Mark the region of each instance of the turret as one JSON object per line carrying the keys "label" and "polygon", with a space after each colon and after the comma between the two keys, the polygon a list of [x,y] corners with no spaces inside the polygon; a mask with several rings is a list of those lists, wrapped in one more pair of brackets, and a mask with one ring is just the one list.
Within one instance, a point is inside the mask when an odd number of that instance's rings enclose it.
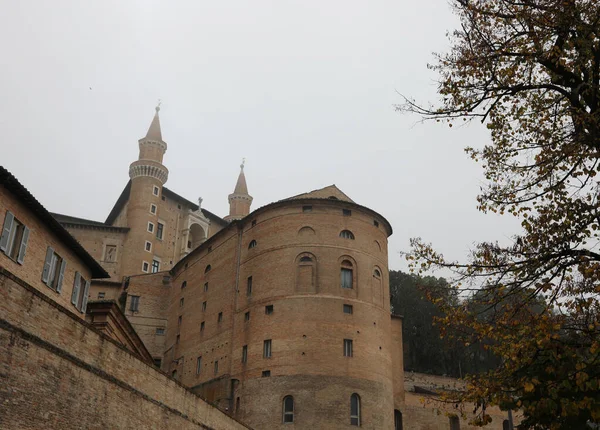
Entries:
{"label": "turret", "polygon": [[248,194],[248,190],[244,172],[244,160],[240,166],[241,170],[233,193],[228,196],[230,208],[230,214],[223,218],[227,221],[238,220],[243,218],[250,213],[250,208],[253,198]]}
{"label": "turret", "polygon": [[162,163],[164,154],[167,149],[167,145],[162,138],[159,115],[160,107],[160,103],[155,109],[155,114],[145,137],[139,140],[139,155],[138,160],[132,163],[129,170],[129,175],[132,180],[141,176],[151,177],[160,181],[161,185],[165,184],[168,178],[168,169]]}

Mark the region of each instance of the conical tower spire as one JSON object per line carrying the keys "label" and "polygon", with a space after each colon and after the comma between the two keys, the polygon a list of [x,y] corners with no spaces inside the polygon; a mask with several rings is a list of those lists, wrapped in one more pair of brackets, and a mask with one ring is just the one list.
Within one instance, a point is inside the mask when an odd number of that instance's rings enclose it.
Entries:
{"label": "conical tower spire", "polygon": [[145,137],[146,140],[162,141],[162,136],[159,116],[160,106],[161,102],[159,102],[155,109],[155,114]]}
{"label": "conical tower spire", "polygon": [[248,189],[244,172],[245,158],[240,166],[240,171],[235,188],[233,193],[228,196],[230,207],[230,214],[223,219],[229,221],[243,219],[250,212],[250,208],[253,198],[248,193]]}

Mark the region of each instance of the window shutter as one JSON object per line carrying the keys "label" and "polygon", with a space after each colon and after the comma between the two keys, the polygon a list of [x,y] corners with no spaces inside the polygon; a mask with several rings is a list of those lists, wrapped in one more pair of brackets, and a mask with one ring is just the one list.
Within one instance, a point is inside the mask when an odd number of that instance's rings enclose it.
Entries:
{"label": "window shutter", "polygon": [[48,285],[49,276],[52,258],[54,252],[53,248],[49,246],[47,249],[47,251],[44,264],[42,276],[42,281],[46,284]]}
{"label": "window shutter", "polygon": [[24,228],[21,244],[17,259],[17,262],[22,265],[25,257],[29,234],[30,230],[25,225]]}
{"label": "window shutter", "polygon": [[78,300],[80,286],[81,276],[79,272],[75,272],[75,277],[72,295],[71,299],[71,303],[76,306],[77,306],[77,298]]}
{"label": "window shutter", "polygon": [[5,218],[2,234],[0,238],[0,251],[5,252],[8,246],[8,242],[14,219],[14,215],[9,211],[7,211]]}
{"label": "window shutter", "polygon": [[64,278],[64,274],[66,266],[66,260],[63,259],[61,263],[60,271],[58,281],[56,288],[56,292],[59,293],[61,292],[63,280]]}
{"label": "window shutter", "polygon": [[85,284],[85,288],[83,293],[84,295],[83,296],[82,305],[80,311],[84,313],[86,312],[86,308],[87,306],[89,289],[90,285],[90,281],[86,281]]}

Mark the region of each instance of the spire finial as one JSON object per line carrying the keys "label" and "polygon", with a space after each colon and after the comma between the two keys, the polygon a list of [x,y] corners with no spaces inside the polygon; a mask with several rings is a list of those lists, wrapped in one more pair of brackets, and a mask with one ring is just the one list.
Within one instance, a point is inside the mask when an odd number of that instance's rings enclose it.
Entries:
{"label": "spire finial", "polygon": [[157,113],[160,111],[160,107],[162,102],[161,99],[158,99],[158,103],[155,109]]}
{"label": "spire finial", "polygon": [[201,204],[202,206],[203,199],[202,197],[198,197],[198,204],[200,210],[201,208]]}
{"label": "spire finial", "polygon": [[243,171],[245,163],[245,158],[243,158],[242,163],[240,166],[241,170]]}

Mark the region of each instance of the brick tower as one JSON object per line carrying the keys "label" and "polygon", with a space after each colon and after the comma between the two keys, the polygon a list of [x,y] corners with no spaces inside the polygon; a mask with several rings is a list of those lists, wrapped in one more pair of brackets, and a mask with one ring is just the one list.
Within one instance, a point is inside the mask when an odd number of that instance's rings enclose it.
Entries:
{"label": "brick tower", "polygon": [[[167,145],[162,138],[159,116],[160,105],[159,105],[145,137],[139,140],[139,158],[130,165],[129,174],[131,182],[130,195],[126,210],[127,225],[130,229],[124,249],[127,255],[123,260],[123,273],[129,274],[163,270],[161,259],[155,255],[160,254],[161,240],[157,239],[157,224],[154,220],[161,205],[162,189],[168,178],[168,170],[162,163],[164,155],[167,149]],[[149,255],[156,256],[149,259]]]}
{"label": "brick tower", "polygon": [[248,194],[248,190],[244,172],[244,161],[240,166],[241,170],[233,193],[228,196],[230,208],[230,214],[223,218],[227,221],[240,220],[250,213],[250,208],[253,198]]}

